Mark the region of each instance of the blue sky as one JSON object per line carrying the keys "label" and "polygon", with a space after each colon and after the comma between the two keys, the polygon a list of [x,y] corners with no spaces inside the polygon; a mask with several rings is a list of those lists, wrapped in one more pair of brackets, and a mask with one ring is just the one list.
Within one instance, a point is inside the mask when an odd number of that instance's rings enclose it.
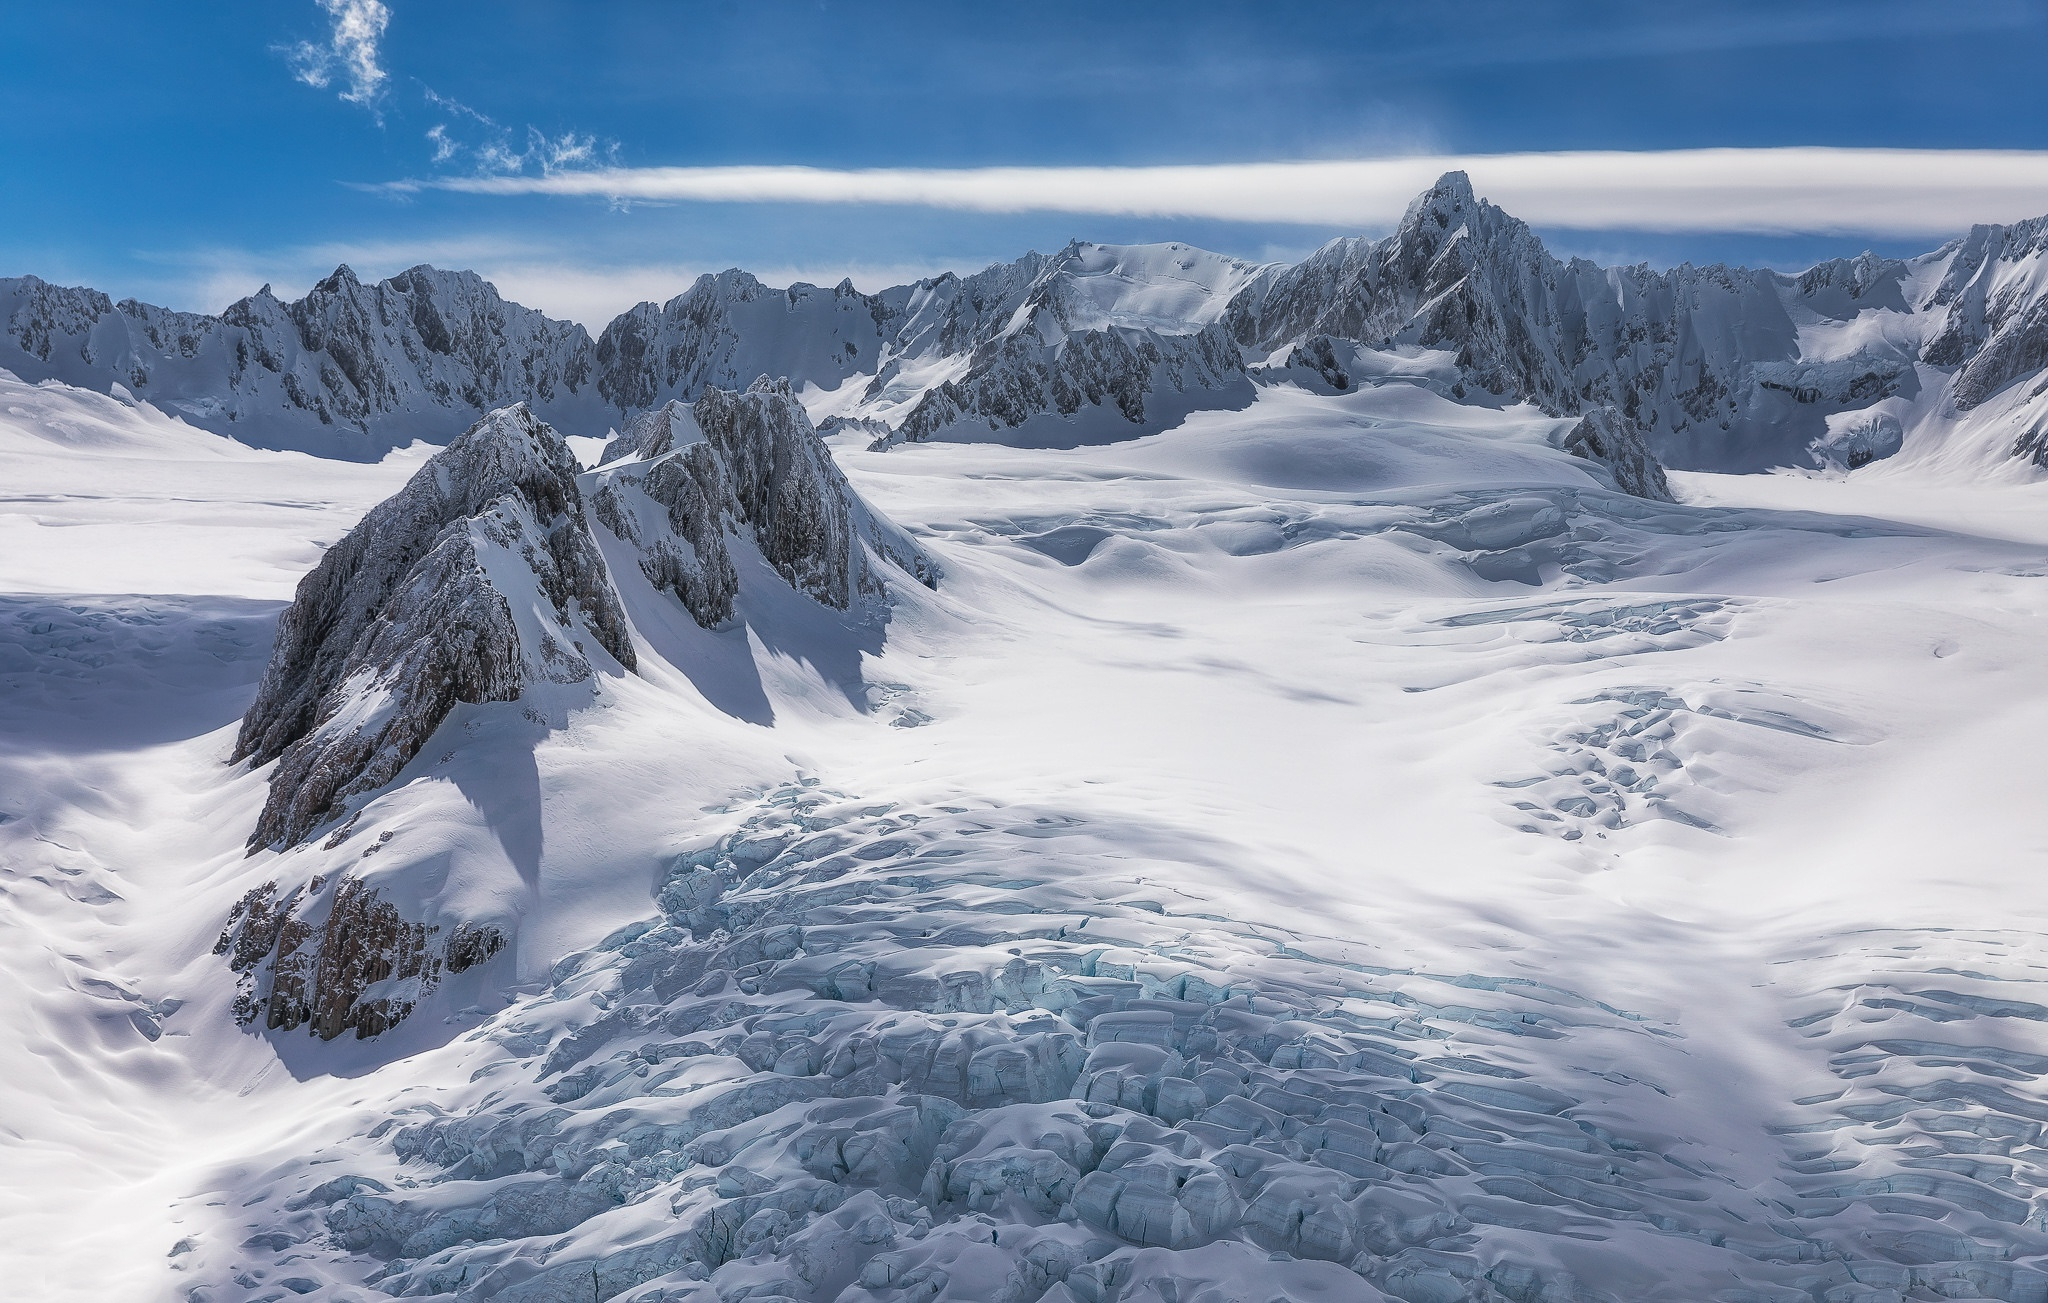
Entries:
{"label": "blue sky", "polygon": [[[379,276],[418,261],[478,268],[523,301],[597,324],[635,300],[677,293],[694,273],[741,264],[771,280],[853,278],[865,288],[1084,239],[1180,240],[1255,258],[1294,257],[1333,235],[1385,229],[1387,206],[1302,172],[1276,220],[1236,172],[1193,173],[1196,199],[1161,212],[1127,200],[1089,211],[1105,174],[1045,178],[1055,212],[1027,203],[1038,174],[981,184],[969,202],[875,202],[864,169],[912,169],[920,179],[999,168],[1212,168],[1281,161],[1827,146],[1850,150],[2048,151],[2048,5],[2039,0],[1771,4],[1166,4],[532,3],[521,0],[241,0],[185,6],[113,2],[0,7],[0,275],[29,272],[188,308],[216,309],[266,280],[294,295],[340,260]],[[1935,196],[1925,155],[1841,154],[1824,161],[1840,202],[1722,218],[1686,191],[1616,215],[1576,200],[1584,169],[1515,192],[1556,249],[1614,260],[1740,260],[1790,266],[1863,247],[1917,252],[1954,224],[2048,210],[2048,181],[2033,204],[2035,159],[1971,156]],[[732,174],[651,172],[795,166],[819,171],[738,203],[690,198]],[[1741,158],[1715,163],[1732,185],[1747,178]],[[1153,173],[1115,183],[1142,197]]]}

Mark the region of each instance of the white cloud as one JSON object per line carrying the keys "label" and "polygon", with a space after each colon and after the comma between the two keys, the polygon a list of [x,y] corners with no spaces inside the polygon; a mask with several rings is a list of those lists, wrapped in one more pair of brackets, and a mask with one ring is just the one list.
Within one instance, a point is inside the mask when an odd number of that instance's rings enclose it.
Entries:
{"label": "white cloud", "polygon": [[1446,170],[1464,169],[1482,195],[1537,226],[1593,230],[1801,232],[1913,236],[1951,233],[1978,221],[2008,221],[2048,212],[2048,151],[1914,150],[1801,147],[1633,152],[1572,152],[1140,167],[1021,167],[842,170],[778,166],[579,168],[567,161],[539,174],[449,177],[391,183],[392,190],[438,189],[488,195],[593,196],[607,199],[812,204],[896,204],[988,212],[1052,211],[1384,229],[1398,220],[1408,202]]}
{"label": "white cloud", "polygon": [[439,167],[452,164],[469,168],[472,175],[486,177],[537,173],[544,176],[566,169],[590,169],[616,162],[618,143],[571,131],[552,136],[532,126],[526,127],[524,145],[515,144],[513,131],[481,111],[426,86],[423,97],[428,105],[444,115],[444,120],[432,126],[424,135],[432,148],[432,162]]}
{"label": "white cloud", "polygon": [[296,77],[304,83],[324,90],[338,80],[347,83],[341,99],[368,106],[376,100],[389,76],[380,63],[379,46],[390,19],[389,8],[379,0],[315,0],[331,19],[332,30],[325,45],[302,41],[287,51]]}

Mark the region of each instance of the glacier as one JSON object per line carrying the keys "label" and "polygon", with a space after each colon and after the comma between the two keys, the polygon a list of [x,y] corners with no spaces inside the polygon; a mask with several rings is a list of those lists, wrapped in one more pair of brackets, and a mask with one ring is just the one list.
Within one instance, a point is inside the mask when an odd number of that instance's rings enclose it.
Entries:
{"label": "glacier", "polygon": [[1387,239],[1343,241],[1290,268],[1167,246],[1087,246],[873,296],[719,276],[593,340],[501,302],[474,278],[428,271],[247,311],[283,369],[228,364],[253,327],[13,285],[0,416],[0,971],[17,997],[0,1005],[0,1275],[27,1298],[63,1300],[921,1300],[1883,1303],[2048,1297],[2048,991],[2037,800],[2048,521],[2038,456],[2033,227],[1983,228],[1923,260],[1842,259],[1800,274],[1566,264],[1452,176]]}

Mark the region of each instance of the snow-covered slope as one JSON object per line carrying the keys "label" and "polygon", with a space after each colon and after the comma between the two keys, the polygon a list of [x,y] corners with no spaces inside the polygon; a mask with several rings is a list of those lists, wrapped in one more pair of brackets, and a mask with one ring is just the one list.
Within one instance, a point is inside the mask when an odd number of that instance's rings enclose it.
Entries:
{"label": "snow-covered slope", "polygon": [[[1672,476],[1673,504],[1617,490],[1612,422],[1456,401],[1431,351],[1412,349],[1368,381],[1284,380],[1155,436],[1061,451],[936,442],[837,454],[846,482],[947,571],[939,590],[899,581],[888,605],[819,600],[834,583],[776,551],[777,462],[741,465],[801,428],[795,395],[771,384],[632,424],[623,456],[570,477],[632,640],[634,671],[451,710],[413,762],[315,841],[245,856],[274,772],[228,764],[288,583],[377,501],[468,462],[458,450],[355,467],[248,449],[111,398],[0,379],[0,447],[17,487],[0,508],[0,918],[3,1279],[35,1299],[236,1300],[1030,1299],[1701,1300],[2037,1299],[2048,1282],[2039,1031],[2048,1017],[2033,756],[2043,728],[2043,485],[1941,479],[1903,455],[1850,475]],[[364,1040],[235,1019],[263,997],[295,918],[312,986],[410,1016]],[[710,626],[645,564],[657,539],[702,558],[711,484],[729,481],[733,619]],[[484,430],[558,487],[567,469],[536,423],[504,413]],[[829,510],[788,536],[845,540]],[[536,625],[555,613],[527,559]]]}

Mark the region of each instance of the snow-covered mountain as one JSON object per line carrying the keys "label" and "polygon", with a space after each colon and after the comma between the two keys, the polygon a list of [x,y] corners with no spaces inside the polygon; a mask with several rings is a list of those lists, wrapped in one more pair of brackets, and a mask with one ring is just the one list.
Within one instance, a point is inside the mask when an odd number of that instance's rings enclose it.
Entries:
{"label": "snow-covered mountain", "polygon": [[175,312],[26,278],[0,282],[0,364],[25,377],[128,391],[186,419],[251,443],[365,457],[414,438],[444,443],[489,408],[519,401],[567,433],[598,437],[635,415],[716,387],[742,390],[760,376],[787,379],[816,418],[883,424],[888,442],[981,440],[1062,447],[1159,431],[1197,411],[1243,409],[1255,385],[1302,381],[1294,360],[1337,345],[1362,353],[1346,383],[1424,382],[1466,403],[1526,402],[1559,418],[1612,407],[1668,466],[1743,472],[1778,466],[1856,467],[1900,451],[1991,467],[2048,464],[2048,409],[2038,401],[2048,360],[2048,220],[1985,228],[1910,262],[1865,256],[1823,263],[1799,275],[1716,266],[1607,268],[1554,258],[1527,225],[1475,195],[1465,175],[1453,172],[1417,199],[1388,237],[1338,239],[1296,265],[1259,266],[1180,245],[1106,246],[1076,242],[1057,252],[863,295],[850,285],[775,289],[738,270],[702,277],[682,295],[621,314],[593,342],[581,328],[505,302],[475,275],[420,268],[365,286],[345,266],[295,304],[260,293],[215,318]]}
{"label": "snow-covered mountain", "polygon": [[674,399],[692,400],[707,387],[744,388],[763,375],[790,380],[795,385],[833,389],[851,376],[874,371],[882,345],[885,322],[878,303],[845,282],[830,290],[799,284],[785,290],[768,288],[742,270],[701,277],[689,290],[661,306],[646,302],[617,317],[603,331],[596,344],[599,392],[620,412],[647,411]]}
{"label": "snow-covered mountain", "polygon": [[33,277],[0,281],[0,366],[28,380],[54,379],[107,393],[117,386],[173,415],[257,447],[302,449],[330,456],[371,459],[418,437],[445,443],[489,409],[520,401],[572,429],[603,428],[593,344],[581,327],[505,301],[478,275],[421,266],[367,286],[345,264],[296,302],[280,302],[266,287],[215,316],[175,312],[126,299],[117,304],[95,290],[53,286]]}

